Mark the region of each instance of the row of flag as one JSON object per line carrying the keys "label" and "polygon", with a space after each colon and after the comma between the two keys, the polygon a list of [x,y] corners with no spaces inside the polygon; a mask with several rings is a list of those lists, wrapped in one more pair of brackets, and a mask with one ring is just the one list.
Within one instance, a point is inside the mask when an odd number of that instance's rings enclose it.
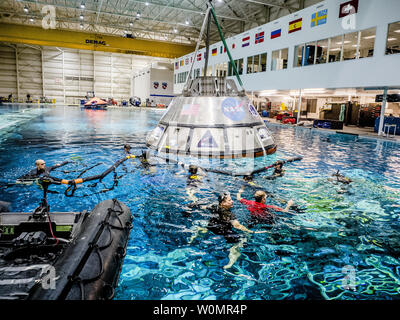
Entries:
{"label": "row of flag", "polygon": [[[359,0],[351,0],[340,4],[339,13],[339,19],[347,16],[358,12],[358,4]],[[323,25],[327,23],[328,9],[324,9],[311,14],[311,28]],[[299,18],[289,22],[288,31],[289,34],[302,30],[303,22],[303,18]],[[262,31],[255,34],[254,41],[254,45],[264,42],[265,38],[265,33],[266,32]],[[282,36],[282,28],[278,28],[271,31],[270,35],[270,39],[274,39],[278,38]],[[251,38],[249,35],[245,35],[241,41],[241,46],[242,48],[250,46],[251,42]],[[214,48],[210,51],[212,56],[216,56],[218,53],[218,48]],[[220,54],[226,52],[226,48],[222,45],[220,48]],[[197,56],[197,61],[201,61],[202,57],[201,52]],[[175,66],[178,70],[179,66],[176,61]],[[180,61],[180,66],[183,66],[183,60]],[[235,49],[235,44],[232,44],[232,49]],[[188,58],[186,58],[186,64],[188,64]],[[205,57],[205,51],[204,53],[204,59]]]}

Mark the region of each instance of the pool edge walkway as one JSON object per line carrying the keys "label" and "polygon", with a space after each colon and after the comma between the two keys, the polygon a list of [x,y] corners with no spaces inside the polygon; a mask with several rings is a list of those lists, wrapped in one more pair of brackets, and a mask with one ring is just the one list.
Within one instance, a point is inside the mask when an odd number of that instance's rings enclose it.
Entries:
{"label": "pool edge walkway", "polygon": [[[344,125],[342,130],[334,129],[317,128],[311,127],[306,127],[300,126],[303,128],[307,128],[324,132],[336,133],[341,134],[356,135],[359,137],[388,141],[393,142],[400,143],[400,136],[396,136],[390,135],[390,137],[384,136],[380,136],[374,132],[374,127],[365,127],[363,128],[352,125],[350,126],[346,126]],[[283,124],[275,119],[271,118],[262,117],[262,119],[268,123],[276,124],[285,127],[294,127],[294,128],[298,127],[297,125],[287,124]]]}

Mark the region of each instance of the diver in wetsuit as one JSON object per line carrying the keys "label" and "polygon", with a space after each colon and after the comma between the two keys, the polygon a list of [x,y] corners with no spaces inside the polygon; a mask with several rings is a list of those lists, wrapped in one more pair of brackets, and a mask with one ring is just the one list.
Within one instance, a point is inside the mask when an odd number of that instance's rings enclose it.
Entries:
{"label": "diver in wetsuit", "polygon": [[283,168],[283,166],[284,162],[280,160],[278,161],[276,161],[273,166],[274,170],[272,174],[272,175],[264,177],[263,178],[270,180],[276,179],[277,177],[281,177],[283,176],[285,171]]}
{"label": "diver in wetsuit", "polygon": [[228,243],[232,243],[233,245],[229,250],[229,263],[222,268],[226,269],[230,268],[237,260],[241,256],[240,249],[247,240],[245,236],[240,234],[235,230],[239,230],[251,233],[264,233],[268,231],[253,231],[240,224],[235,215],[231,210],[233,207],[233,201],[228,191],[218,195],[218,205],[217,203],[206,206],[201,206],[201,208],[209,210],[213,214],[212,218],[208,222],[207,229],[201,228],[197,229],[196,235],[192,236],[189,242],[190,244],[199,233],[203,233],[208,230],[217,235],[222,235]]}
{"label": "diver in wetsuit", "polygon": [[46,167],[45,165],[45,161],[41,159],[39,159],[35,161],[36,169],[34,169],[22,176],[17,179],[16,183],[22,184],[31,183],[35,180],[42,176],[50,175],[48,174],[55,169],[65,165],[69,163],[69,161],[65,161],[63,162],[50,167]]}
{"label": "diver in wetsuit", "polygon": [[256,188],[263,188],[255,182],[254,183],[254,179],[253,175],[249,174],[251,175],[247,175],[243,176],[243,180],[250,186]]}
{"label": "diver in wetsuit", "polygon": [[142,167],[147,170],[149,170],[150,173],[155,173],[156,171],[156,166],[153,164],[149,162],[149,156],[147,152],[146,151],[142,151],[142,154],[138,156],[135,157],[138,158]]}
{"label": "diver in wetsuit", "polygon": [[131,146],[129,144],[125,144],[124,147],[124,152],[127,154],[131,154],[130,149],[131,151]]}
{"label": "diver in wetsuit", "polygon": [[336,177],[336,181],[344,184],[349,184],[353,181],[351,179],[345,176],[340,173],[340,170],[339,170],[334,174],[332,176]]}
{"label": "diver in wetsuit", "polygon": [[187,180],[186,192],[188,195],[189,199],[193,201],[193,203],[197,203],[198,199],[195,195],[196,192],[199,188],[202,182],[203,177],[207,174],[202,170],[202,169],[194,165],[189,165],[188,171],[189,173]]}
{"label": "diver in wetsuit", "polygon": [[340,194],[346,193],[350,193],[349,192],[350,183],[354,181],[340,173],[340,170],[338,170],[335,174],[331,175],[337,179],[332,179],[330,178],[327,180],[332,181],[337,183],[334,184],[341,184],[340,188],[337,192]]}
{"label": "diver in wetsuit", "polygon": [[195,194],[198,190],[203,182],[203,178],[207,175],[205,171],[201,168],[195,165],[188,165],[181,162],[176,163],[184,169],[177,173],[177,175],[188,172],[188,173],[185,190],[189,198],[192,202],[192,203],[188,206],[193,208],[199,205],[198,202],[197,204],[198,199],[195,195]]}

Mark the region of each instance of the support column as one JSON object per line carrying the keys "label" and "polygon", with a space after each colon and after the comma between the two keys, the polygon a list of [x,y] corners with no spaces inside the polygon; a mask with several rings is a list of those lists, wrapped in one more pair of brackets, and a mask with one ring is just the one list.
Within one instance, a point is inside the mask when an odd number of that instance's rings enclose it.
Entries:
{"label": "support column", "polygon": [[133,56],[131,56],[131,65],[130,82],[130,96],[131,98],[134,94],[134,78],[133,80],[134,73],[133,60]]}
{"label": "support column", "polygon": [[63,96],[64,104],[66,104],[66,99],[65,82],[65,53],[63,49],[62,54],[62,75],[63,81],[62,79],[63,89]]}
{"label": "support column", "polygon": [[18,47],[16,44],[15,49],[16,66],[16,72],[17,88],[17,101],[18,103],[20,98],[19,83],[19,66],[18,51]]}
{"label": "support column", "polygon": [[93,92],[92,92],[95,97],[95,86],[96,78],[95,67],[96,69],[95,64],[95,51],[93,51]]}
{"label": "support column", "polygon": [[[81,52],[82,51],[78,50],[79,64],[79,70],[78,87],[78,95],[81,96],[81,80],[80,80],[82,76],[81,63],[82,65],[81,58]],[[80,104],[79,98],[78,100],[78,104]]]}
{"label": "support column", "polygon": [[46,96],[45,91],[45,86],[44,69],[44,64],[43,53],[43,49],[42,47],[40,51],[41,53],[41,66],[42,82],[42,96],[44,97]]}
{"label": "support column", "polygon": [[297,125],[300,121],[301,105],[302,103],[302,93],[300,88],[299,93],[298,108],[297,121]]}
{"label": "support column", "polygon": [[271,7],[267,6],[265,6],[265,23],[271,22],[270,21],[270,13]]}
{"label": "support column", "polygon": [[114,69],[113,60],[113,55],[114,54],[110,53],[111,70],[110,75],[111,88],[110,92],[111,90],[111,98],[114,99],[113,88],[113,73]]}
{"label": "support column", "polygon": [[387,93],[388,89],[386,86],[384,89],[382,103],[381,111],[380,115],[380,119],[378,132],[378,136],[382,136],[383,134],[384,117],[386,105],[387,99]]}

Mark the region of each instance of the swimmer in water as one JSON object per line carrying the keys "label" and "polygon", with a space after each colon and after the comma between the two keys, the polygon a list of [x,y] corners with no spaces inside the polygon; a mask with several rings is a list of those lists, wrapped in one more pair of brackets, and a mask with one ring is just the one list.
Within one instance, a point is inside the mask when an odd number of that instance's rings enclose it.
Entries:
{"label": "swimmer in water", "polygon": [[124,147],[124,152],[127,154],[131,154],[131,152],[130,152],[131,150],[131,146],[129,144],[125,144]]}
{"label": "swimmer in water", "polygon": [[334,174],[332,176],[336,177],[336,181],[340,183],[347,184],[351,184],[349,183],[353,182],[351,179],[343,175],[339,172],[341,170],[339,170]]}
{"label": "swimmer in water", "polygon": [[203,178],[207,175],[206,172],[199,167],[195,165],[188,165],[181,162],[177,162],[183,169],[184,170],[177,173],[181,174],[186,172],[187,170],[188,174],[187,179],[186,186],[185,190],[189,198],[192,202],[191,207],[195,206],[197,203],[198,199],[195,195],[195,194],[199,189],[203,182]]}
{"label": "swimmer in water", "polygon": [[277,178],[277,177],[281,177],[284,175],[285,171],[283,168],[283,166],[284,162],[280,160],[278,161],[276,161],[273,166],[274,170],[272,174],[273,175],[262,177],[265,179],[269,180],[273,180]]}
{"label": "swimmer in water", "polygon": [[241,195],[244,191],[244,187],[242,187],[237,194],[237,199],[243,204],[247,206],[247,208],[250,212],[251,218],[252,218],[252,222],[257,223],[264,223],[273,224],[276,219],[276,215],[270,211],[272,210],[276,212],[289,212],[289,210],[293,204],[293,200],[291,199],[288,201],[286,207],[283,209],[279,207],[272,205],[267,205],[266,202],[267,194],[265,191],[259,190],[254,193],[254,197],[255,201],[248,200],[241,197]]}
{"label": "swimmer in water", "polygon": [[[231,268],[240,256],[240,248],[242,248],[247,239],[243,234],[239,234],[236,230],[238,230],[250,233],[264,233],[268,231],[254,231],[250,230],[241,224],[233,212],[231,211],[233,207],[233,201],[228,191],[219,194],[217,203],[206,206],[201,206],[202,209],[207,209],[213,214],[212,218],[208,222],[207,229],[217,235],[222,235],[228,243],[232,243],[233,245],[229,250],[229,262],[222,268],[227,269]],[[205,228],[198,228],[196,235],[192,237],[189,243],[196,237],[198,233],[205,233]]]}
{"label": "swimmer in water", "polygon": [[340,189],[336,192],[340,194],[349,193],[350,182],[354,182],[349,178],[340,173],[339,169],[335,174],[331,175],[336,178],[333,178],[335,179],[329,178],[328,180],[333,182],[336,184],[340,184]]}
{"label": "swimmer in water", "polygon": [[69,163],[69,161],[65,161],[63,162],[50,167],[46,167],[45,165],[45,161],[41,159],[37,159],[35,162],[36,168],[32,170],[26,174],[18,178],[16,182],[18,184],[29,184],[33,183],[33,181],[39,178],[39,177],[49,175],[49,173],[55,169],[65,165]]}
{"label": "swimmer in water", "polygon": [[156,166],[153,164],[149,162],[149,157],[150,159],[148,152],[144,151],[142,151],[142,154],[136,157],[140,160],[140,162],[142,167],[149,171],[149,173],[155,173],[156,171]]}

